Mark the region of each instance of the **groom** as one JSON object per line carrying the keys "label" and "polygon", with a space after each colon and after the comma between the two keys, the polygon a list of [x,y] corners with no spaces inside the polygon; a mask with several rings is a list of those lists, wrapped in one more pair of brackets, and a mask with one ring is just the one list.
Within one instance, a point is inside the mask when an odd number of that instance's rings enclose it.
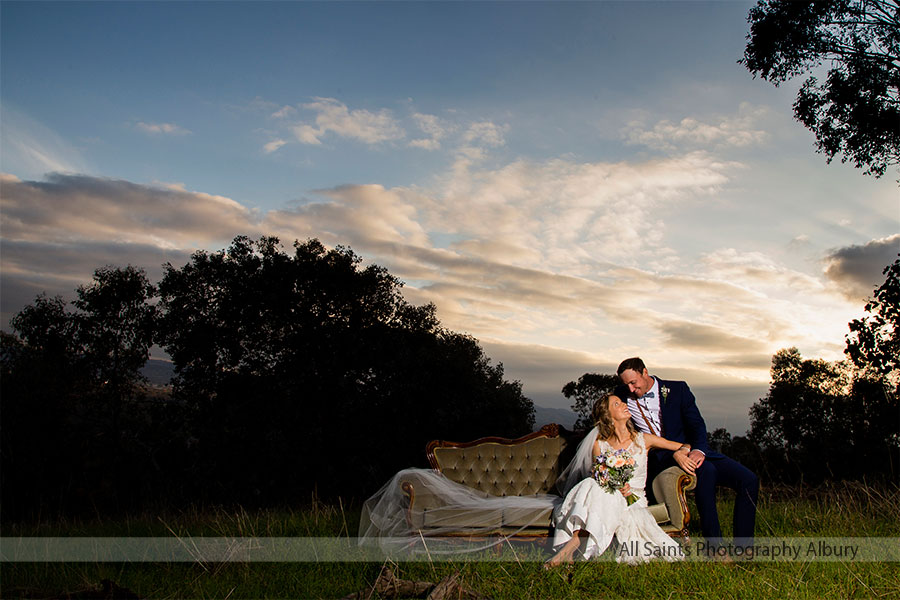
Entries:
{"label": "groom", "polygon": [[[716,504],[716,486],[728,487],[736,491],[734,514],[734,538],[746,538],[746,543],[752,544],[759,484],[757,475],[733,459],[708,448],[705,423],[697,407],[694,396],[684,381],[665,381],[649,375],[646,367],[640,358],[628,358],[619,365],[617,373],[622,383],[615,392],[620,398],[625,398],[634,423],[640,431],[661,436],[670,440],[690,444],[692,449],[688,458],[696,467],[697,482],[695,497],[703,536],[713,544],[717,544],[722,536]],[[647,482],[651,483],[654,477],[663,470],[676,464],[671,451],[654,449],[649,456]],[[653,486],[647,485],[648,493]]]}

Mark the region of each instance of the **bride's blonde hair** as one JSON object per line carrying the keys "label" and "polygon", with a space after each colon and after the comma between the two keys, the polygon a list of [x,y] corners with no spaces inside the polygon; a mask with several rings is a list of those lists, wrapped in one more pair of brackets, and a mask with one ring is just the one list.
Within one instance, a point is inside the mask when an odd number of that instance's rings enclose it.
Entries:
{"label": "bride's blonde hair", "polygon": [[[609,404],[612,398],[619,398],[612,393],[607,393],[597,400],[594,405],[592,411],[592,419],[595,425],[598,429],[598,439],[605,440],[614,437],[615,433],[615,424],[611,416],[609,409]],[[637,431],[632,421],[629,419],[626,426],[632,439],[635,439]]]}

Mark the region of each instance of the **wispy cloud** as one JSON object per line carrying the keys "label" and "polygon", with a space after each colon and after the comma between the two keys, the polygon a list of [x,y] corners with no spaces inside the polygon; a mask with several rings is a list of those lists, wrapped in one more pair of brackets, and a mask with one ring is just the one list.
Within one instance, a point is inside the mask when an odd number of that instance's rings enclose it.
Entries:
{"label": "wispy cloud", "polygon": [[322,138],[331,133],[337,136],[355,140],[368,144],[376,144],[403,138],[406,134],[389,110],[385,109],[374,112],[363,109],[350,110],[345,104],[333,98],[316,98],[314,102],[302,105],[305,110],[317,112],[313,125],[306,123],[301,123],[294,126],[293,131],[298,141],[305,144],[317,145],[322,143]]}
{"label": "wispy cloud", "polygon": [[77,147],[50,128],[4,101],[0,106],[0,127],[2,131],[0,138],[0,158],[4,170],[28,177],[40,177],[49,172],[90,172],[87,162]]}
{"label": "wispy cloud", "polygon": [[663,120],[649,128],[642,122],[632,121],[622,133],[627,143],[668,151],[690,149],[724,147],[743,147],[763,143],[769,136],[765,130],[757,128],[756,123],[765,113],[765,109],[753,107],[745,103],[741,105],[738,115],[713,119],[702,119],[686,117],[678,122]]}
{"label": "wispy cloud", "polygon": [[152,135],[172,135],[179,136],[191,134],[191,131],[173,123],[149,123],[141,121],[135,124],[135,128],[145,133]]}
{"label": "wispy cloud", "polygon": [[278,119],[284,119],[292,116],[297,114],[297,109],[289,105],[285,105],[276,111],[272,113],[271,117]]}
{"label": "wispy cloud", "polygon": [[415,113],[411,116],[418,128],[426,137],[412,140],[408,143],[412,147],[416,147],[428,150],[436,150],[441,148],[441,141],[453,128],[434,115]]}
{"label": "wispy cloud", "polygon": [[270,154],[276,151],[288,143],[284,140],[280,139],[276,139],[265,144],[263,149],[266,154]]}
{"label": "wispy cloud", "polygon": [[[316,97],[313,101],[296,105],[280,105],[257,98],[250,105],[256,113],[265,113],[271,127],[274,119],[274,128],[265,130],[271,140],[262,147],[266,154],[274,153],[292,142],[308,146],[322,146],[327,140],[356,142],[371,147],[407,140],[404,147],[432,152],[443,150],[462,167],[482,161],[490,155],[491,150],[505,146],[509,125],[485,120],[467,120],[448,110],[444,116],[419,112],[406,107],[402,110],[395,110],[385,107],[374,109],[351,108],[339,99]],[[312,119],[298,119],[304,112],[316,114]]]}

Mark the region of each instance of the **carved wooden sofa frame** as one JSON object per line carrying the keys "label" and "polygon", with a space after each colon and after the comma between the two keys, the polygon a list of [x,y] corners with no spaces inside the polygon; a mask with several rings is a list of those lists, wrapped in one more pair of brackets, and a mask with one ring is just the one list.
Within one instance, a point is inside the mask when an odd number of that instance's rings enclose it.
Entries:
{"label": "carved wooden sofa frame", "polygon": [[[570,458],[565,451],[568,446],[572,451],[579,440],[572,441],[572,448],[564,434],[568,431],[556,424],[549,424],[537,431],[517,439],[487,437],[468,442],[431,441],[425,450],[431,467],[450,479],[495,496],[558,494],[554,484]],[[491,514],[491,522],[482,521],[480,515],[462,511],[449,523],[459,528],[448,534],[446,509],[441,511],[441,500],[430,495],[411,477],[400,483],[409,500],[407,519],[411,528],[426,536],[435,525],[429,521],[429,511],[441,515],[442,536],[451,535],[465,536],[477,531],[483,536],[487,526],[491,535],[502,535],[517,538],[546,538],[552,534],[551,511],[547,509],[538,514],[512,516]],[[672,536],[686,537],[690,515],[684,494],[696,486],[696,479],[676,466],[661,472],[652,483],[655,496],[660,503],[648,507],[662,529]]]}

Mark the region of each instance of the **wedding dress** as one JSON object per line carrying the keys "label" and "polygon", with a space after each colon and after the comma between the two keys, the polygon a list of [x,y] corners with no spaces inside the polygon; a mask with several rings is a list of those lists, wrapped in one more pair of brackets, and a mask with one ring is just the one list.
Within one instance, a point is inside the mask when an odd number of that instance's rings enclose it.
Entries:
{"label": "wedding dress", "polygon": [[[573,537],[578,529],[588,532],[588,539],[583,555],[586,560],[602,554],[616,538],[615,558],[618,562],[636,563],[657,559],[671,561],[680,560],[684,556],[681,547],[660,528],[647,508],[647,502],[644,490],[647,472],[647,451],[642,433],[638,434],[627,450],[635,460],[635,469],[628,483],[638,500],[630,505],[619,491],[609,492],[590,476],[591,450],[598,433],[595,427],[580,445],[575,458],[561,478],[569,489],[563,501],[554,512],[553,521],[555,529],[553,544],[557,550]],[[604,440],[600,440],[601,452],[611,452],[614,448]]]}

